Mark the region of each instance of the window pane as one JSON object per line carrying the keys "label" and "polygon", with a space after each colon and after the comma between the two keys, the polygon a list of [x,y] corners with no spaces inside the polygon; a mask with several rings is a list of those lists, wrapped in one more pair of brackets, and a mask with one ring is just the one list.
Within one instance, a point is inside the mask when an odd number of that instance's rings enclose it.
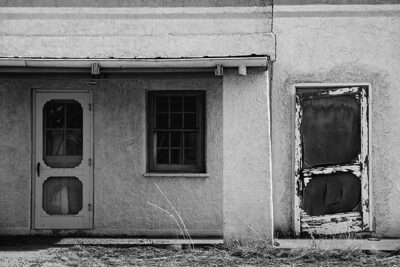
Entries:
{"label": "window pane", "polygon": [[46,147],[45,146],[46,155],[64,155],[64,131],[62,130],[47,130],[46,133],[46,139],[45,143]]}
{"label": "window pane", "polygon": [[196,97],[185,97],[184,100],[184,111],[187,112],[196,112],[197,110],[197,106]]}
{"label": "window pane", "polygon": [[179,114],[171,114],[171,129],[182,129],[183,118],[182,114],[178,113]]}
{"label": "window pane", "polygon": [[171,132],[171,146],[174,147],[181,147],[182,145],[182,139],[183,133],[181,132]]}
{"label": "window pane", "polygon": [[156,101],[155,105],[157,113],[158,112],[168,112],[168,97],[166,96],[158,96],[157,98],[156,96]]}
{"label": "window pane", "polygon": [[79,103],[74,101],[75,102],[66,104],[67,120],[67,128],[82,128],[82,123],[83,115],[82,117],[83,112],[82,107]]}
{"label": "window pane", "polygon": [[157,149],[157,164],[169,164],[169,150],[167,149]]}
{"label": "window pane", "polygon": [[45,126],[47,128],[64,128],[65,112],[65,105],[66,104],[55,101],[49,101],[51,102],[47,102],[44,106],[44,110]]}
{"label": "window pane", "polygon": [[185,139],[184,144],[185,148],[192,148],[196,147],[197,141],[197,133],[195,132],[185,132]]}
{"label": "window pane", "polygon": [[43,184],[43,209],[47,214],[52,215],[73,215],[79,213],[83,206],[82,203],[82,184],[80,180],[75,177],[49,177]]}
{"label": "window pane", "polygon": [[156,116],[156,126],[154,127],[161,129],[168,129],[168,113],[157,113]]}
{"label": "window pane", "polygon": [[173,112],[182,112],[183,102],[183,98],[181,97],[170,97],[170,111]]}
{"label": "window pane", "polygon": [[66,145],[67,149],[66,154],[69,155],[82,155],[82,150],[83,146],[82,139],[82,130],[67,130],[67,134]]}
{"label": "window pane", "polygon": [[197,127],[197,115],[194,113],[186,113],[184,119],[185,129],[196,129]]}
{"label": "window pane", "polygon": [[314,216],[344,212],[360,211],[361,191],[361,183],[359,178],[349,173],[336,173],[338,174],[314,176],[304,189],[303,194],[303,208],[309,215]]}
{"label": "window pane", "polygon": [[167,132],[158,132],[156,133],[157,137],[157,148],[162,148],[160,147],[168,148],[169,146],[169,133]]}
{"label": "window pane", "polygon": [[180,149],[171,149],[171,164],[182,164],[182,159],[181,161],[182,155],[181,155],[182,150]]}
{"label": "window pane", "polygon": [[360,151],[361,144],[360,129],[360,105],[354,95],[349,95],[345,96],[307,99],[303,101],[303,119],[301,129],[303,136],[304,164],[304,168],[327,164],[331,165],[351,162],[356,159]]}
{"label": "window pane", "polygon": [[196,149],[185,149],[185,155],[184,164],[188,164],[192,165],[196,164],[197,154]]}

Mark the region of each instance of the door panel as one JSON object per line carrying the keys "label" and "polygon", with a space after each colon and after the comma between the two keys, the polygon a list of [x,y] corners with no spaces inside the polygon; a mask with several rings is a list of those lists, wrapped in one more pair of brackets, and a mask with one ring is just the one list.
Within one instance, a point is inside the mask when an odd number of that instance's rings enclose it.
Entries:
{"label": "door panel", "polygon": [[93,183],[92,158],[92,117],[90,107],[91,92],[35,92],[35,165],[34,180],[35,186],[34,225],[36,229],[85,229],[92,228],[92,187]]}
{"label": "door panel", "polygon": [[304,233],[313,234],[334,234],[363,231],[369,229],[369,192],[368,169],[368,111],[366,87],[358,86],[354,87],[328,88],[304,88],[296,90],[295,146],[295,228],[296,234]]}

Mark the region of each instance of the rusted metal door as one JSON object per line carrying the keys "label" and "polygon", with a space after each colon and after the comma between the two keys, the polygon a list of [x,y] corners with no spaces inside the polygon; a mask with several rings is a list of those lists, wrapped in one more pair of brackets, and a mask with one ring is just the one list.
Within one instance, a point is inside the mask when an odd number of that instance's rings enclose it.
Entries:
{"label": "rusted metal door", "polygon": [[368,86],[344,86],[334,85],[327,87],[319,85],[300,85],[295,87],[295,171],[294,176],[295,182],[294,192],[295,230],[296,234],[303,233],[325,235],[354,232],[369,230],[370,225],[369,198],[368,157],[369,153],[368,144]]}

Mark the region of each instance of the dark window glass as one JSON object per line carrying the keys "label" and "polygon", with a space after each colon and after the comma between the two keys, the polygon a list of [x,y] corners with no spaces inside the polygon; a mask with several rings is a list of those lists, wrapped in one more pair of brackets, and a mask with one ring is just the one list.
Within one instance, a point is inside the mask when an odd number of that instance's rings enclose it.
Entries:
{"label": "dark window glass", "polygon": [[45,104],[45,123],[47,128],[64,128],[65,112],[65,104],[63,103],[58,102],[54,101],[52,101]]}
{"label": "dark window glass", "polygon": [[74,100],[51,100],[44,105],[43,110],[43,140],[44,162],[49,166],[55,168],[70,168],[78,166],[82,162],[83,144],[83,110],[81,104]]}
{"label": "dark window glass", "polygon": [[182,164],[181,155],[181,149],[171,149],[171,164]]}
{"label": "dark window glass", "polygon": [[184,120],[184,128],[187,129],[193,129],[197,128],[197,117],[195,113],[185,113]]}
{"label": "dark window glass", "polygon": [[150,171],[183,172],[201,172],[204,170],[203,155],[204,151],[203,144],[204,126],[203,128],[204,110],[204,96],[203,92],[195,91],[162,91],[158,92],[149,92],[149,99],[150,112],[149,117],[149,139],[153,141],[149,141],[149,167]]}
{"label": "dark window glass", "polygon": [[187,112],[196,112],[197,108],[197,101],[196,97],[185,97],[184,100],[184,111]]}
{"label": "dark window glass", "polygon": [[169,133],[167,132],[158,132],[157,135],[157,147],[160,148],[168,148],[169,146]]}
{"label": "dark window glass", "polygon": [[67,124],[67,128],[82,128],[83,118],[82,113],[83,111],[81,106],[79,103],[73,102],[74,103],[70,103],[66,104],[66,114]]}
{"label": "dark window glass", "polygon": [[167,149],[157,149],[157,163],[160,164],[169,164],[169,150]]}
{"label": "dark window glass", "polygon": [[167,96],[159,96],[161,97],[157,97],[156,100],[157,111],[160,112],[168,112],[169,110],[169,97]]}
{"label": "dark window glass", "polygon": [[304,163],[305,168],[323,165],[329,165],[340,164],[356,160],[361,148],[360,121],[360,106],[355,97],[346,95],[344,96],[313,98],[309,98],[303,101],[303,115],[301,129],[303,137]]}
{"label": "dark window glass", "polygon": [[67,133],[66,140],[66,154],[69,155],[82,155],[82,130],[67,130],[66,133]]}
{"label": "dark window glass", "polygon": [[170,99],[170,111],[173,112],[182,112],[183,104],[183,98],[181,97],[177,97],[171,96]]}
{"label": "dark window glass", "polygon": [[194,164],[192,163],[196,162],[196,149],[185,149],[185,164]]}
{"label": "dark window glass", "polygon": [[156,116],[156,128],[163,129],[169,129],[168,116],[169,118],[168,113],[157,113]]}
{"label": "dark window glass", "polygon": [[62,130],[47,130],[46,133],[46,155],[63,155],[65,154],[64,150],[64,131]]}
{"label": "dark window glass", "polygon": [[196,137],[196,132],[185,132],[185,137],[184,146],[187,148],[192,148],[196,147],[197,140]]}
{"label": "dark window glass", "polygon": [[183,133],[181,132],[171,132],[171,147],[176,147],[174,148],[178,147],[178,148],[182,147],[182,139]]}
{"label": "dark window glass", "polygon": [[178,114],[173,113],[170,115],[171,121],[171,129],[182,129],[183,119],[183,118],[182,114],[178,113]]}

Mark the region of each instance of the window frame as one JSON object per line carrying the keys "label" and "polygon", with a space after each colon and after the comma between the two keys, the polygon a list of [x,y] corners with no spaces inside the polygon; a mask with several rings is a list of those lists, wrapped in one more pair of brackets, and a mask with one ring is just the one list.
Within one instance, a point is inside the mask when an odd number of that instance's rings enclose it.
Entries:
{"label": "window frame", "polygon": [[[205,102],[205,91],[201,90],[153,90],[147,92],[147,161],[148,159],[147,170],[150,173],[205,173],[205,115],[206,111]],[[153,134],[158,131],[172,132],[174,131],[179,132],[192,131],[195,129],[178,129],[174,130],[170,129],[158,129],[154,127],[156,119],[155,100],[156,96],[166,96],[179,97],[196,96],[197,105],[196,116],[198,123],[196,148],[197,157],[196,158],[196,164],[191,165],[179,164],[157,164],[156,161],[157,139]]]}

